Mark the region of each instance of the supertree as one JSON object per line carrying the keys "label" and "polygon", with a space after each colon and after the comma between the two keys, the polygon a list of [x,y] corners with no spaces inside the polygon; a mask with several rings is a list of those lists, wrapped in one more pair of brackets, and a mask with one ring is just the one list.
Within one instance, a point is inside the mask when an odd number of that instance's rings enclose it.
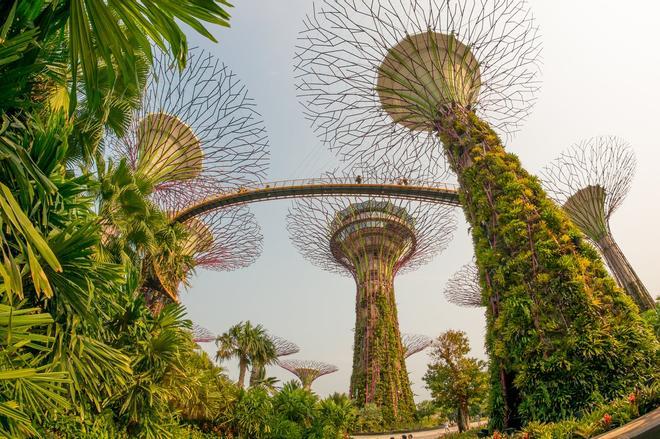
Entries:
{"label": "supertree", "polygon": [[206,328],[194,323],[192,329],[192,335],[194,343],[204,343],[211,342],[215,341],[216,337],[211,331]]}
{"label": "supertree", "polygon": [[588,138],[572,146],[543,170],[541,178],[547,191],[554,200],[562,206],[573,222],[599,249],[619,284],[633,299],[642,310],[653,309],[655,305],[652,297],[613,238],[610,227],[610,217],[622,203],[629,190],[635,172],[636,160],[633,151],[625,140],[612,136]]}
{"label": "supertree", "polygon": [[322,376],[330,374],[339,370],[336,366],[326,363],[316,361],[291,359],[289,360],[282,360],[278,362],[279,365],[293,374],[300,380],[302,385],[305,390],[311,390],[311,386],[315,380]]}
{"label": "supertree", "polygon": [[[448,243],[455,226],[453,209],[445,205],[383,197],[333,197],[299,199],[288,213],[288,227],[292,241],[304,257],[322,269],[353,277],[356,283],[356,315],[353,366],[349,393],[359,406],[372,402],[381,407],[386,421],[393,423],[410,419],[414,412],[414,403],[404,359],[404,354],[398,322],[393,282],[398,273],[412,270],[427,262]],[[405,173],[377,176],[366,169],[352,170],[364,183],[373,180],[388,180],[396,176],[400,181],[407,180]]]}
{"label": "supertree", "polygon": [[426,335],[418,334],[411,334],[405,333],[401,335],[402,339],[402,343],[404,350],[404,358],[407,358],[413,355],[422,351],[428,347],[432,344],[432,339]]}
{"label": "supertree", "polygon": [[[487,310],[487,346],[491,379],[490,423],[493,428],[516,427],[529,420],[550,421],[579,414],[597,400],[611,398],[640,382],[652,369],[658,345],[635,309],[610,277],[599,258],[565,213],[548,198],[537,179],[525,170],[516,156],[506,152],[498,133],[512,133],[529,111],[539,84],[538,56],[540,49],[537,28],[524,0],[321,0],[304,22],[295,57],[299,97],[320,138],[348,161],[391,160],[438,163],[442,154],[458,179],[460,200],[471,232]],[[593,354],[592,340],[598,339],[600,348]],[[581,379],[566,379],[580,370]]]}
{"label": "supertree", "polygon": [[482,297],[481,288],[479,280],[479,272],[476,265],[472,262],[465,265],[460,269],[448,280],[444,290],[444,294],[448,301],[453,304],[465,307],[482,307]]}
{"label": "supertree", "polygon": [[[192,51],[183,70],[171,64],[165,55],[157,56],[147,78],[140,109],[132,114],[123,137],[109,137],[108,144],[114,159],[127,163],[144,194],[161,210],[171,217],[211,195],[262,180],[267,164],[267,140],[264,125],[245,87],[227,67],[212,56],[201,51]],[[245,206],[207,212],[180,223],[184,236],[179,257],[186,260],[188,265],[172,263],[172,255],[157,255],[147,267],[148,272],[145,293],[150,301],[157,303],[165,299],[163,294],[176,301],[178,288],[193,267],[224,271],[244,267],[253,262],[260,253],[262,239],[259,227],[251,212]]]}
{"label": "supertree", "polygon": [[241,186],[262,180],[268,164],[268,141],[264,124],[252,99],[248,96],[246,87],[227,66],[208,53],[196,50],[190,53],[185,69],[181,70],[164,55],[157,56],[147,79],[140,110],[133,113],[126,132],[123,136],[111,139],[110,146],[116,156],[126,159],[133,171],[153,186],[154,197],[167,203],[174,199],[195,201],[195,197],[202,197],[224,190],[233,190]]}
{"label": "supertree", "polygon": [[[276,358],[279,358],[297,353],[301,350],[298,345],[290,341],[280,337],[272,335],[269,335],[269,339],[271,340],[275,347]],[[267,365],[254,363],[251,365],[250,386],[251,386],[264,379],[266,371],[265,366]]]}

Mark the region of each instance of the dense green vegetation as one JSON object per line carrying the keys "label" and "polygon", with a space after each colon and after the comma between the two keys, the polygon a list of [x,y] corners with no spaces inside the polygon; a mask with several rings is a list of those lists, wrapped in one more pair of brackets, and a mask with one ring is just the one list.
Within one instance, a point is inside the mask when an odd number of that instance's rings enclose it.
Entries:
{"label": "dense green vegetation", "polygon": [[[374,431],[398,419],[423,425],[441,420],[450,405],[465,428],[469,406],[483,395],[478,362],[465,357],[464,339],[455,343],[463,375],[452,375],[450,355],[430,366],[427,381],[438,401],[421,405],[415,414],[411,396],[406,394],[402,416],[372,404],[357,407],[343,394],[322,399],[290,382],[278,391],[262,370],[275,359],[273,345],[265,340],[263,327],[239,324],[218,338],[218,359],[238,358],[240,375],[237,385],[194,344],[183,307],[165,300],[166,292],[154,276],[154,263],[176,284],[184,282],[195,266],[183,247],[188,231],[173,223],[150,200],[154,182],[132,172],[125,162],[105,162],[104,134],[123,135],[131,111],[138,107],[154,50],[166,50],[179,66],[186,63],[187,45],[179,21],[212,39],[202,22],[228,25],[225,0],[134,1],[70,0],[15,1],[0,3],[0,167],[0,437],[109,438],[136,437],[343,438],[351,431]],[[489,303],[487,344],[491,358],[491,418],[493,427],[528,423],[524,430],[534,437],[563,437],[600,431],[623,422],[658,405],[657,374],[658,346],[658,310],[650,310],[642,321],[634,304],[612,282],[595,253],[561,211],[547,200],[537,181],[522,170],[516,158],[505,153],[495,134],[472,114],[447,119],[441,135],[463,186],[461,197],[473,230],[485,302]],[[382,356],[401,355],[397,334],[377,328],[384,343],[375,354]],[[407,382],[405,364],[395,372],[388,382]],[[247,389],[243,389],[247,369],[260,370]],[[393,303],[378,303],[382,313],[394,317]],[[459,377],[466,385],[452,390],[446,385]]]}
{"label": "dense green vegetation", "polygon": [[471,227],[484,304],[487,304],[487,348],[490,359],[491,389],[491,427],[518,427],[532,421],[555,421],[578,416],[591,406],[629,393],[638,386],[656,381],[658,372],[658,343],[633,302],[615,283],[605,269],[597,253],[559,207],[550,201],[537,180],[523,169],[517,157],[506,152],[494,131],[471,111],[454,107],[444,113],[438,128],[448,159],[460,182],[460,196],[466,218]]}
{"label": "dense green vegetation", "polygon": [[183,21],[210,37],[200,21],[226,25],[227,14],[221,3],[209,0],[157,1],[147,8],[142,2],[64,1],[3,1],[0,8],[0,111],[0,276],[0,435],[15,438],[37,436],[60,437],[173,437],[180,419],[193,419],[217,413],[231,389],[218,368],[196,350],[182,306],[164,303],[159,313],[152,313],[144,298],[152,261],[159,258],[172,262],[167,268],[179,273],[189,273],[190,261],[180,250],[185,231],[167,222],[165,216],[149,200],[149,183],[138,179],[123,163],[105,163],[101,140],[107,129],[121,136],[130,112],[137,106],[152,54],[150,38],[184,64],[187,52],[186,39],[176,20]]}

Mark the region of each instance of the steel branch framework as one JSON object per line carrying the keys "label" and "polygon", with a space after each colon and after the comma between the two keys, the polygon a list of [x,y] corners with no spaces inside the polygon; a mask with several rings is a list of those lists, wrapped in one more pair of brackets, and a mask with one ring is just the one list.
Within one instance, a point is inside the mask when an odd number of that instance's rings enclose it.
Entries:
{"label": "steel branch framework", "polygon": [[481,288],[479,284],[479,275],[477,267],[474,262],[470,262],[462,267],[448,280],[444,291],[444,295],[450,303],[465,307],[482,307],[482,299]]}
{"label": "steel branch framework", "polygon": [[299,352],[300,350],[298,345],[290,341],[280,337],[276,336],[269,336],[275,346],[276,354],[278,358],[281,357],[291,355]]}
{"label": "steel branch framework", "polygon": [[322,376],[336,372],[339,369],[335,366],[330,364],[317,361],[292,359],[287,360],[282,360],[278,362],[279,365],[293,374],[301,381],[302,385],[305,390],[311,390],[311,386],[315,380]]}
{"label": "steel branch framework", "polygon": [[523,0],[324,0],[316,3],[313,12],[307,16],[298,39],[295,61],[298,94],[308,119],[323,142],[351,162],[364,161],[375,163],[381,159],[402,163],[426,161],[435,170],[442,162],[434,125],[440,106],[451,103],[469,107],[504,134],[515,132],[532,107],[539,84],[538,60],[540,45],[532,16]]}
{"label": "steel branch framework", "polygon": [[195,323],[193,323],[192,333],[193,341],[197,343],[203,343],[212,342],[216,340],[216,335],[206,328],[199,325]]}
{"label": "steel branch framework", "polygon": [[402,342],[404,349],[404,357],[407,358],[417,353],[422,351],[428,347],[432,344],[432,339],[426,335],[418,334],[413,334],[403,333],[402,336]]}
{"label": "steel branch framework", "polygon": [[227,66],[203,51],[191,51],[185,69],[179,70],[164,53],[155,58],[147,83],[141,109],[134,113],[125,136],[110,140],[111,148],[118,157],[125,158],[136,173],[148,178],[154,186],[156,198],[193,200],[215,192],[261,181],[268,165],[268,141],[264,125],[252,99],[248,96],[246,87]]}
{"label": "steel branch framework", "polygon": [[619,284],[635,301],[642,310],[652,309],[655,305],[653,299],[612,236],[609,222],[611,216],[622,203],[630,188],[636,165],[634,153],[627,142],[620,138],[611,136],[587,139],[575,144],[544,169],[541,177],[548,192],[564,210],[578,227],[599,249]]}

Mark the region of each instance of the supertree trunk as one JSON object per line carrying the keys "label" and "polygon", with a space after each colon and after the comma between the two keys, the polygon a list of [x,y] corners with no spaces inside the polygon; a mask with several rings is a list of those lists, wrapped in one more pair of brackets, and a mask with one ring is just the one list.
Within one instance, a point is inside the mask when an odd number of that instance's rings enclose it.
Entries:
{"label": "supertree trunk", "polygon": [[596,243],[619,284],[632,298],[642,311],[653,309],[655,304],[650,294],[632,267],[616,242],[611,235],[606,235]]}
{"label": "supertree trunk", "polygon": [[350,394],[359,406],[369,403],[373,403],[382,408],[384,419],[388,422],[394,424],[412,420],[415,408],[406,366],[398,320],[393,283],[393,274],[385,265],[374,261],[369,269],[356,273],[357,282],[356,313],[353,368],[351,379]]}
{"label": "supertree trunk", "polygon": [[491,359],[491,427],[517,427],[530,420],[550,421],[576,415],[600,398],[611,398],[643,381],[652,369],[657,347],[630,300],[616,285],[604,268],[599,257],[562,210],[548,198],[535,177],[530,176],[521,166],[516,156],[506,153],[497,135],[471,111],[455,106],[442,109],[436,127],[450,165],[458,177],[462,206],[472,234],[485,303],[488,303],[486,345]]}

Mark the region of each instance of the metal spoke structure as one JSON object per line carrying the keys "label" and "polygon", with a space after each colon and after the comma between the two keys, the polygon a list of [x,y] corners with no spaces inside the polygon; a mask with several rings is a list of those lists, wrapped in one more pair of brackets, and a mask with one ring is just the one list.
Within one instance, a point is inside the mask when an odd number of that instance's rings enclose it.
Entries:
{"label": "metal spoke structure", "polygon": [[[303,256],[315,265],[325,270],[353,277],[356,283],[356,315],[353,364],[350,393],[358,405],[373,403],[381,407],[389,422],[395,423],[409,419],[414,412],[413,398],[404,358],[404,351],[399,328],[393,282],[398,273],[411,271],[427,262],[447,245],[455,226],[453,208],[447,205],[383,196],[343,197],[303,198],[295,202],[287,217],[287,225],[292,241]],[[374,173],[365,168],[354,168],[348,172],[357,180],[376,178]],[[406,173],[389,169],[390,175],[380,175],[381,181],[393,178],[407,179]]]}
{"label": "metal spoke structure", "polygon": [[322,376],[330,374],[339,371],[337,367],[331,364],[309,360],[290,359],[288,360],[282,360],[278,362],[279,366],[287,370],[296,376],[301,382],[304,389],[310,391],[314,381]]}
{"label": "metal spoke structure", "polygon": [[[212,195],[234,190],[248,184],[260,184],[268,164],[268,142],[264,124],[245,86],[228,67],[204,51],[192,50],[182,71],[164,54],[158,54],[148,74],[140,108],[132,114],[125,133],[120,137],[109,136],[107,143],[114,161],[125,161],[154,204],[182,226],[184,235],[180,257],[189,259],[191,267],[223,271],[232,270],[250,265],[261,252],[262,235],[253,214],[244,206],[231,206],[227,208],[200,212],[183,220],[177,220],[178,215]],[[171,263],[171,255],[153,260],[155,296],[164,294],[177,302],[179,286],[185,284],[189,271]]]}
{"label": "metal spoke structure", "polygon": [[189,55],[186,67],[181,71],[164,53],[157,56],[148,77],[140,109],[133,114],[126,135],[111,140],[110,147],[116,157],[125,158],[136,174],[142,175],[152,182],[156,198],[174,198],[194,201],[201,196],[262,181],[268,165],[268,140],[264,123],[248,93],[247,88],[228,67],[212,55],[199,50],[192,50]]}
{"label": "metal spoke structure", "polygon": [[464,307],[482,307],[482,296],[481,287],[479,283],[479,276],[478,269],[475,263],[471,262],[462,267],[448,280],[444,290],[444,294],[448,301],[453,304]]}
{"label": "metal spoke structure", "polygon": [[584,140],[572,146],[543,170],[541,178],[546,189],[553,199],[562,206],[573,222],[595,245],[603,256],[618,283],[637,304],[642,311],[655,308],[654,300],[614,239],[610,227],[610,216],[619,208],[630,189],[636,166],[635,155],[629,144],[623,139],[613,136],[602,136]]}
{"label": "metal spoke structure", "polygon": [[216,340],[216,335],[206,328],[199,325],[193,322],[192,334],[192,338],[195,343],[205,343],[212,342]]}
{"label": "metal spoke structure", "polygon": [[350,162],[368,162],[427,163],[431,170],[445,167],[434,124],[439,106],[454,101],[469,107],[504,134],[516,132],[535,101],[534,96],[540,85],[537,61],[540,48],[536,27],[522,0],[487,0],[472,2],[453,0],[325,0],[316,3],[313,12],[305,18],[298,40],[294,63],[299,98],[314,129],[324,143]]}
{"label": "metal spoke structure", "polygon": [[407,358],[413,355],[422,351],[428,347],[432,344],[432,339],[425,335],[420,334],[416,334],[402,333],[402,343],[404,350],[404,358]]}

